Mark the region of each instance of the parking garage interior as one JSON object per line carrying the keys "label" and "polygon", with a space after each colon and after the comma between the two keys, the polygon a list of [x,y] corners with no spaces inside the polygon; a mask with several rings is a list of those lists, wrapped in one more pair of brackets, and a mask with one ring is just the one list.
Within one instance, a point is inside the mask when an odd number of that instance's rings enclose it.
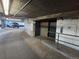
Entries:
{"label": "parking garage interior", "polygon": [[0,59],[79,59],[79,1],[77,0],[0,0]]}

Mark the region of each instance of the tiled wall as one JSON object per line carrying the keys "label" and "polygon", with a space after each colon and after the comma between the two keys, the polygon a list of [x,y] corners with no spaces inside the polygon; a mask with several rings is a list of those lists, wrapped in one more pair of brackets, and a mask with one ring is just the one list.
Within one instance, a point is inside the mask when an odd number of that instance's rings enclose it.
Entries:
{"label": "tiled wall", "polygon": [[[58,34],[57,33],[60,33],[59,35],[59,43],[63,44],[74,49],[79,50],[79,37],[78,36],[79,36],[79,19],[72,19],[70,18],[70,19],[63,19],[63,20],[59,19],[57,20],[57,28],[56,28],[56,32],[58,32],[56,33],[56,39],[58,39]],[[64,28],[62,29],[62,33],[61,33],[61,28]],[[65,34],[66,34],[66,35]],[[67,35],[68,34],[68,35]],[[72,35],[72,36],[71,36]],[[76,37],[75,37],[76,36]],[[56,40],[57,41],[57,40]]]}

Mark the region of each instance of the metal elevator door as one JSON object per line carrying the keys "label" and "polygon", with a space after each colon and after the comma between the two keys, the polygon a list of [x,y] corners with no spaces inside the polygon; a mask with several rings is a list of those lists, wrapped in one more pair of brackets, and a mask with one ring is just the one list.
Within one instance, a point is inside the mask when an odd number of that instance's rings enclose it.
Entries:
{"label": "metal elevator door", "polygon": [[40,23],[41,22],[37,21],[35,23],[35,36],[40,36]]}
{"label": "metal elevator door", "polygon": [[56,32],[56,21],[54,22],[49,22],[48,25],[48,37],[54,38],[55,40]]}

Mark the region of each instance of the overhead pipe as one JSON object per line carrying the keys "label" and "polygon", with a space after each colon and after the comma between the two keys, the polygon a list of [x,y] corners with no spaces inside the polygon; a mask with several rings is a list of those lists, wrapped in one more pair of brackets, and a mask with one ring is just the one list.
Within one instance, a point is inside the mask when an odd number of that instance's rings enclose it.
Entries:
{"label": "overhead pipe", "polygon": [[33,0],[28,0],[17,12],[13,15],[15,16],[22,10]]}

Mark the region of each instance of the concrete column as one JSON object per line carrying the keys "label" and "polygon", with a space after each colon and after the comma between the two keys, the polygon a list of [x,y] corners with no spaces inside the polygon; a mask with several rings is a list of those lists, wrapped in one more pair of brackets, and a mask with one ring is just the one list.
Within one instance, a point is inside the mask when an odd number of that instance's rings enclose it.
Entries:
{"label": "concrete column", "polygon": [[1,28],[5,28],[5,20],[3,18],[1,21],[1,26],[2,24]]}

